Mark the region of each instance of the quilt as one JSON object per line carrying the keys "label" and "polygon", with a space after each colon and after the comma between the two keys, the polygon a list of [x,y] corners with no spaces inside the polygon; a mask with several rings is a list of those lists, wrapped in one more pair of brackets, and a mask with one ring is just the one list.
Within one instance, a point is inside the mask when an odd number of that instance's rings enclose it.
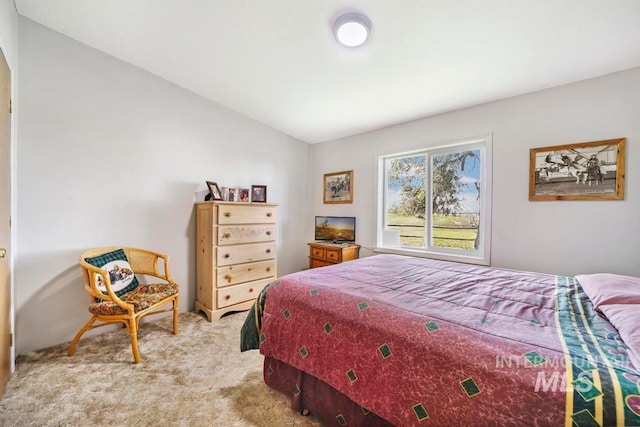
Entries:
{"label": "quilt", "polygon": [[[346,263],[290,274],[273,282],[267,289],[258,337],[260,352],[320,379],[362,406],[363,411],[370,411],[396,425],[496,425],[583,426],[640,425],[640,373],[629,363],[628,348],[610,323],[597,312],[575,278],[478,266],[395,255],[378,255]],[[339,412],[336,417],[340,424],[349,424]]]}

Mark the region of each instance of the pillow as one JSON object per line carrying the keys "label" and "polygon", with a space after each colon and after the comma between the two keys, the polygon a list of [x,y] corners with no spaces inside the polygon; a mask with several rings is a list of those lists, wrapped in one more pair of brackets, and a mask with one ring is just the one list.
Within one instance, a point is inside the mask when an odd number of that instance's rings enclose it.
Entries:
{"label": "pillow", "polygon": [[640,278],[607,273],[579,275],[575,277],[580,283],[597,310],[602,311],[602,306],[610,304],[640,304]]}
{"label": "pillow", "polygon": [[[139,283],[130,265],[123,249],[117,249],[117,250],[103,254],[97,257],[85,258],[86,262],[94,266],[101,268],[109,273],[112,289],[118,297],[136,288]],[[103,294],[107,294],[106,287],[103,282],[101,275],[96,274],[98,282],[98,287]]]}
{"label": "pillow", "polygon": [[608,318],[610,322],[618,331],[623,341],[629,348],[629,357],[636,370],[640,370],[640,305],[630,304],[612,304],[602,306],[602,312]]}

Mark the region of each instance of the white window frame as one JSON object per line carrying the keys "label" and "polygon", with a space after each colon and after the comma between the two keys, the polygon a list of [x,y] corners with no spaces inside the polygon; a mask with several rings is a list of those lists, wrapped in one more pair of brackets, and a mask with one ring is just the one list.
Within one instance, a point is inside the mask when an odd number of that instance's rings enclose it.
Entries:
{"label": "white window frame", "polygon": [[[377,205],[376,224],[377,232],[375,253],[391,253],[444,260],[483,265],[490,265],[491,239],[492,173],[492,134],[449,144],[398,153],[387,154],[378,156]],[[447,248],[438,248],[429,245],[432,229],[431,225],[432,175],[432,156],[466,149],[480,149],[480,225],[479,229],[480,237],[480,249],[472,251],[464,251]],[[428,191],[426,204],[427,210],[425,221],[425,235],[426,247],[420,248],[401,247],[395,232],[385,230],[387,187],[386,183],[385,160],[394,158],[410,156],[424,153],[427,157],[427,169]]]}

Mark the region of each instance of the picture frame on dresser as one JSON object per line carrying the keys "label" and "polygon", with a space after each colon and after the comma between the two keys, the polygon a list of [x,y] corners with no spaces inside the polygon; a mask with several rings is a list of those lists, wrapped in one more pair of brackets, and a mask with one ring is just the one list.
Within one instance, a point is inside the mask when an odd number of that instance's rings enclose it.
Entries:
{"label": "picture frame on dresser", "polygon": [[238,189],[236,188],[228,188],[227,195],[227,196],[225,199],[225,200],[230,202],[234,202],[238,201]]}
{"label": "picture frame on dresser", "polygon": [[208,181],[206,181],[206,184],[209,190],[209,192],[211,196],[211,200],[223,200],[222,193],[216,182]]}
{"label": "picture frame on dresser", "polygon": [[222,189],[221,190],[222,200],[225,201],[229,201],[229,188],[224,186],[220,188]]}
{"label": "picture frame on dresser", "polygon": [[267,186],[265,185],[252,185],[251,188],[251,202],[258,203],[266,203],[267,201]]}
{"label": "picture frame on dresser", "polygon": [[238,200],[235,201],[246,203],[250,202],[250,192],[249,188],[238,188]]}

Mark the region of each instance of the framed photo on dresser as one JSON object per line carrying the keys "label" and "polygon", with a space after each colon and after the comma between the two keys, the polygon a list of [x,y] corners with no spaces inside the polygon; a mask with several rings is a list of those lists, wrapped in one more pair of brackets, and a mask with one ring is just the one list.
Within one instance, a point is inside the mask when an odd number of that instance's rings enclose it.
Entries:
{"label": "framed photo on dresser", "polygon": [[209,190],[209,192],[211,196],[211,200],[223,200],[222,193],[216,182],[206,181],[207,186]]}
{"label": "framed photo on dresser", "polygon": [[267,186],[265,185],[252,185],[251,188],[251,202],[264,203],[266,203],[267,199]]}
{"label": "framed photo on dresser", "polygon": [[240,202],[244,202],[246,203],[250,202],[250,192],[248,188],[238,188],[238,198],[236,201]]}

